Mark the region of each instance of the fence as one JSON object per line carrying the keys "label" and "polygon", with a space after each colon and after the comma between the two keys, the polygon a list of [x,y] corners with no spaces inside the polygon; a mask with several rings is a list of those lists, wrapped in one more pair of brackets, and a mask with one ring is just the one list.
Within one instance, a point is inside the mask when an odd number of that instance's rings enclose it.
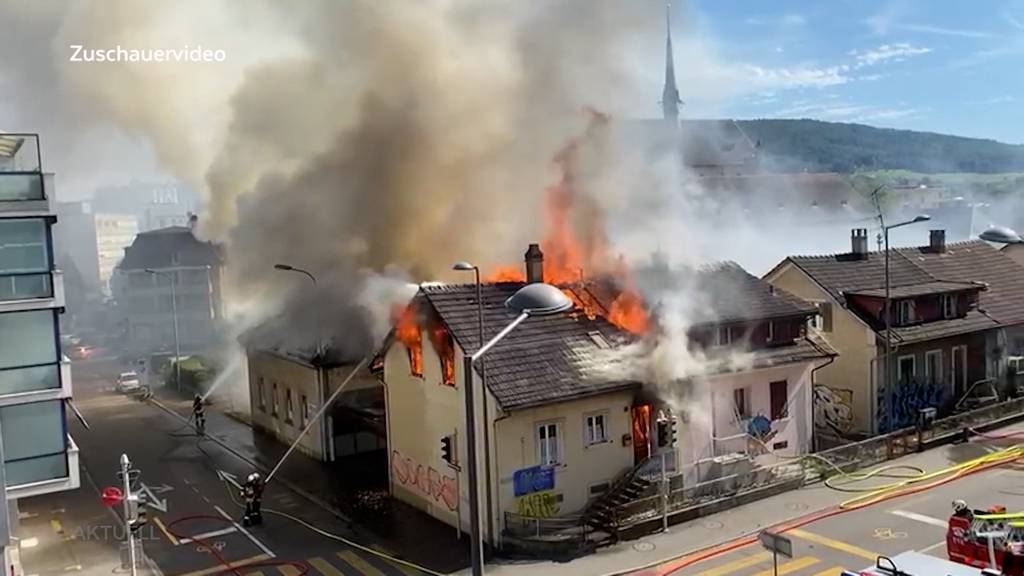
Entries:
{"label": "fence", "polygon": [[593,529],[583,521],[582,515],[575,515],[555,517],[533,517],[505,511],[505,536],[537,542],[546,542],[557,545],[567,545],[573,548],[584,547]]}
{"label": "fence", "polygon": [[[711,512],[709,505],[720,502],[719,510],[762,497],[772,490],[780,492],[825,479],[840,470],[850,472],[913,453],[960,435],[963,429],[997,425],[1024,414],[1024,398],[1018,398],[936,420],[926,429],[907,428],[857,442],[839,446],[816,453],[818,458],[798,457],[786,459],[769,466],[757,466],[752,458],[740,453],[701,461],[679,468],[675,453],[654,456],[635,468],[633,474],[652,483],[638,498],[615,507],[614,518],[620,530],[659,518],[666,514],[674,516],[689,512],[695,517]],[[578,516],[555,518],[535,518],[506,513],[506,530],[521,537],[544,540],[587,539],[590,530]],[[661,458],[665,458],[666,475],[662,476]],[[663,495],[667,483],[668,496]]]}

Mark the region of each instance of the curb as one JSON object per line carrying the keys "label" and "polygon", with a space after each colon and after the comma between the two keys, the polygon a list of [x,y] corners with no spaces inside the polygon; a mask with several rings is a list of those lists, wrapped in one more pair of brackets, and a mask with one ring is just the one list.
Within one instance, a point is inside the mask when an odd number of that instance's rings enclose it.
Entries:
{"label": "curb", "polygon": [[[278,481],[288,489],[306,499],[317,506],[324,509],[347,524],[351,530],[356,526],[351,519],[344,515],[333,506],[314,494],[300,487],[283,476],[274,476]],[[212,435],[204,436],[216,443],[239,459],[265,474],[270,472],[267,467],[256,462],[226,442]],[[145,400],[178,419],[185,422],[190,422],[153,396]]]}

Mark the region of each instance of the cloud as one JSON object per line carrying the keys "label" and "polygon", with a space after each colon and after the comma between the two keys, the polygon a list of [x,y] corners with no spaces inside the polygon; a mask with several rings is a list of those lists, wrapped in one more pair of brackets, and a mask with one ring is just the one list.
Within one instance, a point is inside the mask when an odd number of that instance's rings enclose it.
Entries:
{"label": "cloud", "polygon": [[751,82],[761,89],[776,89],[814,87],[818,88],[843,84],[852,80],[844,73],[850,68],[846,65],[823,67],[825,68],[804,66],[773,68],[748,64],[741,66],[740,73],[747,77],[747,81]]}
{"label": "cloud", "polygon": [[1007,13],[1004,13],[1004,19],[1012,26],[1018,30],[1024,31],[1024,22],[1018,19],[1011,14]]}
{"label": "cloud", "polygon": [[749,25],[760,26],[795,27],[803,26],[807,23],[807,19],[804,15],[797,13],[790,13],[775,17],[768,18],[760,17],[749,17],[744,21]]}
{"label": "cloud", "polygon": [[856,62],[853,68],[860,68],[890,62],[900,62],[909,57],[926,54],[932,51],[931,49],[926,47],[914,46],[908,43],[896,43],[892,44],[884,44],[873,49],[861,52],[862,51],[854,50],[848,53],[855,58]]}
{"label": "cloud", "polygon": [[942,27],[924,24],[911,24],[897,24],[896,28],[900,30],[939,35],[973,38],[990,38],[994,36],[992,32],[977,30]]}

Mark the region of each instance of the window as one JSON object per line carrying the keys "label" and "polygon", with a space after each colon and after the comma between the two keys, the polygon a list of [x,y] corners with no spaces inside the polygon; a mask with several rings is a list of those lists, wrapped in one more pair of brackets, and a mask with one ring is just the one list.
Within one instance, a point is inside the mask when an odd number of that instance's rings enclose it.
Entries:
{"label": "window", "polygon": [[947,319],[954,318],[956,315],[957,303],[957,299],[955,295],[946,294],[941,296],[943,317]]}
{"label": "window", "polygon": [[591,445],[603,443],[607,441],[607,431],[606,426],[607,418],[606,414],[596,414],[585,416],[585,432],[584,436],[586,445]]}
{"label": "window", "polygon": [[307,396],[304,394],[301,395],[300,414],[300,426],[304,427],[308,421],[309,417],[309,409],[307,400]]}
{"label": "window", "polygon": [[729,327],[725,326],[726,327],[718,327],[716,331],[716,337],[715,344],[718,346],[726,346],[731,344],[731,331]]}
{"label": "window", "polygon": [[897,382],[904,384],[912,382],[915,376],[916,370],[916,358],[912,355],[908,355],[899,357],[897,365]]}
{"label": "window", "polygon": [[897,325],[907,325],[913,323],[915,319],[914,310],[914,300],[901,300],[897,302]]}
{"label": "window", "polygon": [[0,395],[60,388],[56,310],[34,310],[0,314]]}
{"label": "window", "polygon": [[258,407],[260,411],[266,412],[265,391],[264,378],[259,376],[257,383],[257,397]]}
{"label": "window", "polygon": [[775,322],[769,321],[767,324],[767,342],[772,343],[775,339]]}
{"label": "window", "polygon": [[788,383],[786,380],[770,382],[770,400],[771,420],[778,420],[788,417]]}
{"label": "window", "polygon": [[556,423],[539,424],[537,428],[538,452],[538,460],[539,465],[546,466],[554,465],[561,462],[560,445],[560,426]]}
{"label": "window", "polygon": [[293,408],[292,393],[290,388],[285,388],[285,420],[288,424],[293,422],[294,406]]}
{"label": "window", "polygon": [[819,313],[818,320],[820,326],[819,330],[826,332],[832,332],[833,326],[832,304],[829,302],[821,302],[817,304]]}
{"label": "window", "polygon": [[8,486],[18,485],[67,477],[69,472],[67,467],[65,416],[63,402],[58,400],[0,407],[0,430],[4,443],[4,463]]}
{"label": "window", "polygon": [[942,350],[928,351],[925,355],[925,373],[924,375],[926,383],[933,384],[939,384],[943,382],[942,365]]}
{"label": "window", "polygon": [[276,417],[278,414],[278,386],[276,382],[274,382],[272,387],[271,410],[271,414]]}
{"label": "window", "polygon": [[14,219],[0,221],[0,300],[10,300],[48,297],[52,295],[49,272],[50,268],[47,225],[44,219]]}
{"label": "window", "polygon": [[750,419],[749,392],[747,388],[737,388],[733,390],[734,412],[738,420]]}

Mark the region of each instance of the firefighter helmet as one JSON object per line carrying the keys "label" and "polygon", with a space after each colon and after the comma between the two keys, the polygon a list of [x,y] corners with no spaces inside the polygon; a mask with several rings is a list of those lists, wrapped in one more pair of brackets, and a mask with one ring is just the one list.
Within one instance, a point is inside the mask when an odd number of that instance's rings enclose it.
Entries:
{"label": "firefighter helmet", "polygon": [[261,477],[259,473],[257,472],[252,472],[247,478],[247,482],[255,484],[256,483],[260,481]]}
{"label": "firefighter helmet", "polygon": [[967,508],[967,503],[963,500],[954,500],[952,504],[954,512],[964,512]]}

